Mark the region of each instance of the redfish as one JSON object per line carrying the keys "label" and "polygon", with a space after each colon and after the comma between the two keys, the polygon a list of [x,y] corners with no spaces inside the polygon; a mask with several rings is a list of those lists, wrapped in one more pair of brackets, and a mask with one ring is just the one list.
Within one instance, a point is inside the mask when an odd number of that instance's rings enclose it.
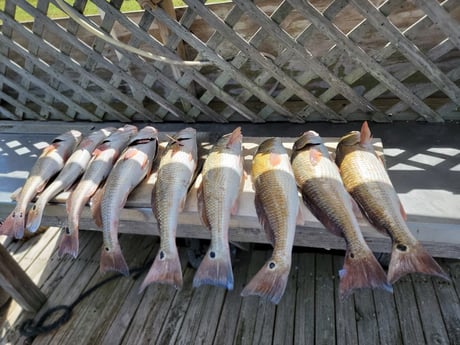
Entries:
{"label": "redfish", "polygon": [[157,174],[157,179],[152,192],[152,209],[158,224],[160,235],[160,249],[150,269],[141,286],[140,291],[142,291],[150,284],[154,282],[173,285],[176,289],[182,287],[183,280],[181,266],[176,243],[176,232],[179,213],[183,210],[188,190],[192,182],[197,164],[197,152],[196,131],[192,128],[185,128],[172,137],[161,159]]}
{"label": "redfish", "polygon": [[343,268],[340,272],[339,294],[343,298],[350,294],[354,289],[365,288],[383,288],[392,292],[391,286],[387,282],[386,274],[369,248],[364,239],[353,211],[353,201],[344,186],[337,166],[330,158],[329,153],[320,136],[315,131],[307,131],[294,144],[291,157],[292,165],[297,184],[301,191],[304,203],[312,213],[331,233],[345,238],[346,244],[346,250]]}
{"label": "redfish", "polygon": [[59,256],[69,254],[76,258],[79,250],[79,239],[78,235],[79,227],[79,219],[85,205],[86,205],[102,183],[107,177],[123,149],[126,147],[131,137],[137,133],[137,127],[130,125],[126,125],[114,132],[99,145],[92,153],[92,158],[87,167],[80,181],[70,195],[67,200],[66,206],[68,215],[68,221],[64,231],[61,235],[58,253]]}
{"label": "redfish", "polygon": [[299,212],[299,199],[295,180],[287,151],[279,138],[270,138],[260,144],[253,160],[251,173],[255,191],[255,207],[258,218],[266,233],[267,237],[274,247],[271,257],[242,291],[241,296],[258,295],[276,304],[280,301],[284,293],[287,283],[291,265],[292,251],[297,219]]}
{"label": "redfish", "polygon": [[233,289],[233,276],[228,237],[228,231],[231,214],[236,214],[237,208],[237,202],[243,175],[243,163],[241,154],[242,148],[242,139],[241,128],[237,127],[232,133],[223,136],[212,148],[203,166],[201,184],[198,190],[198,199],[199,211],[203,223],[211,232],[211,239],[210,246],[195,274],[193,282],[194,287],[207,284]]}
{"label": "redfish", "polygon": [[79,131],[72,130],[58,136],[52,140],[51,144],[44,149],[32,168],[30,173],[16,200],[17,204],[11,213],[0,226],[0,234],[19,238],[23,238],[26,221],[26,209],[33,198],[44,189],[48,181],[54,176],[63,168],[65,163],[70,156],[81,139],[82,135]]}
{"label": "redfish", "polygon": [[93,151],[97,146],[115,130],[115,128],[109,128],[96,131],[83,138],[76,149],[66,162],[63,168],[53,182],[45,188],[45,189],[39,196],[37,200],[30,210],[27,217],[27,223],[26,228],[31,232],[35,232],[40,225],[45,207],[50,200],[58,194],[72,186],[75,181],[81,176],[89,162]]}
{"label": "redfish", "polygon": [[104,186],[101,192],[101,202],[100,206],[103,234],[103,247],[101,252],[100,265],[100,270],[102,274],[108,271],[116,271],[124,275],[129,275],[129,270],[122,253],[118,240],[118,231],[120,212],[124,206],[130,193],[150,172],[152,164],[158,150],[158,133],[156,129],[150,126],[146,126],[134,137],[118,159],[110,173]]}
{"label": "redfish", "polygon": [[428,274],[448,279],[447,275],[420,243],[412,234],[405,221],[407,217],[405,211],[388,175],[383,163],[374,150],[371,141],[371,134],[368,124],[364,122],[360,132],[354,131],[342,137],[339,142],[336,151],[336,162],[340,169],[341,176],[346,188],[356,201],[371,224],[378,230],[392,238],[392,251],[387,278],[390,283],[394,283],[400,278],[408,273],[417,272]]}

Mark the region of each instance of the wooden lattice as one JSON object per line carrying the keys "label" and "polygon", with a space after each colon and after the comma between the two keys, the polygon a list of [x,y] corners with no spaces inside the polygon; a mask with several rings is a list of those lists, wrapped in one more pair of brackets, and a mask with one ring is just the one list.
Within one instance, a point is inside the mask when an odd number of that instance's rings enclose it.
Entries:
{"label": "wooden lattice", "polygon": [[[235,0],[229,3],[205,5],[200,0],[184,0],[188,7],[176,9],[177,20],[172,19],[162,7],[151,4],[150,9],[128,14],[119,12],[124,0],[91,0],[99,9],[100,15],[87,17],[82,14],[88,5],[88,0],[77,0],[69,2],[81,17],[112,36],[132,46],[173,59],[202,60],[211,61],[212,65],[196,67],[172,67],[166,63],[153,61],[114,47],[91,34],[71,19],[52,20],[47,15],[54,1],[38,0],[36,7],[25,0],[6,0],[4,9],[0,12],[0,118],[17,120],[34,119],[40,120],[137,121],[213,121],[217,122],[240,121],[262,122],[269,121],[323,121],[340,122],[365,119],[384,122],[395,120],[424,120],[430,122],[460,119],[460,2],[456,0],[437,1],[433,0],[347,0],[315,0],[259,1]],[[20,23],[15,19],[18,11],[25,11],[33,17],[33,22]],[[158,29],[159,24],[168,28],[169,34],[162,39]]]}

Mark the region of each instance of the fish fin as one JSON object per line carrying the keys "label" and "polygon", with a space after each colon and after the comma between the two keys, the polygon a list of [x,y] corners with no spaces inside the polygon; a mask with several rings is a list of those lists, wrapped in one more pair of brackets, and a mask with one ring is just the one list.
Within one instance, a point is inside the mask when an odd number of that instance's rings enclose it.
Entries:
{"label": "fish fin", "polygon": [[96,191],[91,199],[91,205],[90,205],[92,217],[96,225],[100,228],[102,228],[102,214],[101,207],[102,199],[104,188],[100,188]]}
{"label": "fish fin", "polygon": [[304,212],[303,214],[302,207],[299,206],[298,211],[296,218],[296,225],[304,225],[305,221]]}
{"label": "fish fin", "polygon": [[339,287],[339,295],[342,300],[348,297],[354,289],[371,288],[380,288],[389,292],[393,292],[392,286],[387,281],[386,275],[383,269],[371,251],[369,250],[364,251],[365,255],[358,255],[347,249],[345,256],[343,269],[339,271],[340,280]]}
{"label": "fish fin", "polygon": [[274,234],[271,228],[266,214],[257,192],[256,191],[254,200],[255,202],[255,207],[256,211],[259,221],[263,228],[266,234],[267,239],[269,240],[272,245],[274,245],[275,241]]}
{"label": "fish fin", "polygon": [[43,215],[44,209],[46,205],[39,202],[36,202],[29,211],[27,216],[27,220],[26,227],[28,231],[33,233],[37,231],[41,223]]}
{"label": "fish fin", "polygon": [[388,271],[388,280],[390,283],[394,283],[406,274],[418,272],[439,277],[444,279],[450,281],[448,276],[430,254],[425,249],[420,242],[417,241],[413,244],[407,245],[394,242],[393,245],[390,263]]}
{"label": "fish fin", "polygon": [[10,196],[10,199],[14,201],[17,201],[17,199],[21,193],[23,188],[24,187],[20,187],[14,191]]}
{"label": "fish fin", "polygon": [[179,213],[181,213],[184,209],[186,203],[186,199],[187,195],[186,193],[183,198],[180,201],[178,209],[179,207]]}
{"label": "fish fin", "polygon": [[204,199],[203,186],[203,182],[201,182],[197,190],[197,200],[198,212],[201,218],[201,220],[203,224],[206,228],[210,229],[210,225],[208,219],[206,215],[206,211]]}
{"label": "fish fin", "polygon": [[79,250],[79,238],[78,229],[75,230],[70,233],[68,227],[65,227],[65,232],[61,234],[60,242],[58,250],[58,257],[62,257],[66,254],[70,254],[73,258],[77,258]]}
{"label": "fish fin", "polygon": [[400,200],[399,199],[400,211],[401,215],[404,220],[407,221],[407,214]]}
{"label": "fish fin", "polygon": [[125,276],[129,276],[129,269],[122,253],[121,249],[119,245],[115,245],[112,250],[107,250],[107,248],[102,247],[100,262],[100,272],[105,273],[109,271],[115,271],[120,273]]}
{"label": "fish fin", "polygon": [[366,145],[370,143],[372,138],[372,135],[369,127],[367,121],[364,121],[361,128],[360,135],[360,144],[362,145]]}
{"label": "fish fin", "polygon": [[276,153],[271,152],[270,154],[270,158],[269,158],[271,166],[276,166],[280,164],[282,160],[282,156]]}
{"label": "fish fin", "polygon": [[232,215],[236,215],[238,213],[239,207],[239,202],[238,197],[234,202],[231,208],[230,213]]}
{"label": "fish fin", "polygon": [[236,141],[240,140],[241,136],[242,136],[241,131],[241,127],[236,127],[231,134],[229,138],[226,146],[228,147],[226,148],[230,148]]}
{"label": "fish fin", "polygon": [[171,285],[177,289],[181,288],[183,283],[182,273],[180,259],[178,254],[177,249],[172,252],[167,252],[161,249],[160,250],[151,267],[140,288],[139,293],[141,293],[146,287],[152,283],[168,284]]}
{"label": "fish fin", "polygon": [[14,209],[0,225],[0,235],[4,235],[10,237],[15,237],[16,239],[20,239],[24,236],[25,222],[25,212]]}
{"label": "fish fin", "polygon": [[[256,295],[268,299],[274,304],[278,304],[284,293],[287,284],[290,268],[290,266],[276,264],[275,261],[269,260],[250,281],[245,287],[241,293],[241,296],[245,297],[251,295]],[[275,264],[275,268],[269,268],[274,264]]]}
{"label": "fish fin", "polygon": [[48,154],[56,150],[59,145],[57,144],[59,143],[53,143],[47,146],[47,147],[43,149],[42,154]]}
{"label": "fish fin", "polygon": [[137,153],[138,155],[139,150],[135,148],[130,148],[124,153],[123,158],[125,160],[133,158]]}
{"label": "fish fin", "polygon": [[350,201],[352,206],[352,210],[356,218],[361,219],[363,218],[363,214],[358,204],[349,193]]}
{"label": "fish fin", "polygon": [[322,153],[318,150],[315,148],[311,148],[309,152],[309,158],[312,165],[315,166],[319,163],[322,157]]}
{"label": "fish fin", "polygon": [[232,265],[228,246],[225,251],[216,251],[211,248],[209,249],[201,262],[195,274],[193,281],[193,287],[198,287],[202,285],[211,285],[223,287],[229,290],[233,290],[234,281],[232,269]]}

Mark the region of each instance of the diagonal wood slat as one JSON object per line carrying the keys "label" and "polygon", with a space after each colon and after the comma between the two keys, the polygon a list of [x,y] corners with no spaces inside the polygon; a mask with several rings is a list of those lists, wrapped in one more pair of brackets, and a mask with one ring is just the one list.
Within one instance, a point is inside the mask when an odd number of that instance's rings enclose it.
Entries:
{"label": "diagonal wood slat", "polygon": [[[0,119],[116,121],[177,122],[226,122],[249,121],[253,123],[279,121],[301,122],[314,121],[343,122],[357,120],[388,122],[407,119],[435,122],[460,118],[459,52],[460,48],[460,3],[456,0],[435,1],[407,0],[274,0],[234,1],[215,4],[200,0],[185,0],[187,7],[176,8],[176,19],[161,8],[144,1],[151,9],[128,13],[120,12],[126,0],[66,0],[76,16],[121,42],[175,60],[210,61],[213,66],[175,67],[161,61],[151,61],[105,42],[72,19],[50,19],[49,12],[57,5],[55,0],[6,0],[0,16]],[[34,18],[29,23],[19,23],[17,19],[23,11]],[[97,6],[97,15],[84,15],[88,10],[93,4]],[[158,30],[163,24],[169,32],[167,37]],[[178,46],[183,52],[179,57]]]}

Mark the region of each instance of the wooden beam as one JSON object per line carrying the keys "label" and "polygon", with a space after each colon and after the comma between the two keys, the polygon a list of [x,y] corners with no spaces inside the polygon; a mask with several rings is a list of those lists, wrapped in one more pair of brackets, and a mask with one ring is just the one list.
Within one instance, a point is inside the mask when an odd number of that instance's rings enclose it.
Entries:
{"label": "wooden beam", "polygon": [[5,248],[0,243],[0,286],[14,298],[17,303],[26,310],[31,312],[35,312],[39,310],[41,306],[45,303],[46,297],[27,275],[18,264],[11,256]]}

